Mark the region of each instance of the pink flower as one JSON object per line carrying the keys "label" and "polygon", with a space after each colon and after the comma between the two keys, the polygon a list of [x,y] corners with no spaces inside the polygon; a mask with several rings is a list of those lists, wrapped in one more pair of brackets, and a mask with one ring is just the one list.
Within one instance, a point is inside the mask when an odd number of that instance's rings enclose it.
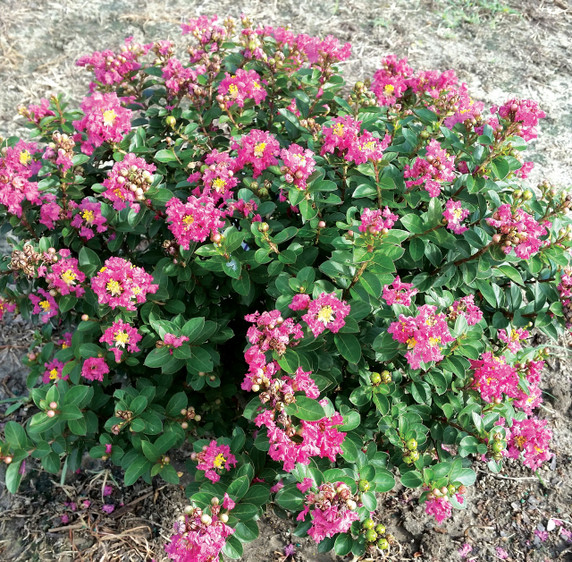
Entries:
{"label": "pink flower", "polygon": [[[530,100],[525,100],[511,99],[498,109],[498,113],[501,118],[505,119],[510,123],[515,123],[521,126],[515,130],[516,134],[520,136],[525,140],[531,140],[537,137],[536,127],[541,119],[547,116],[538,106],[537,102]],[[492,114],[497,110],[494,106],[491,110]]]}
{"label": "pink flower", "polygon": [[535,531],[535,535],[538,537],[541,542],[546,542],[544,541],[548,540],[548,532],[546,531],[541,531],[537,529]]}
{"label": "pink flower", "polygon": [[53,360],[49,362],[44,364],[45,369],[42,381],[45,385],[51,382],[56,382],[61,379],[68,380],[69,376],[68,375],[62,376],[62,371],[65,364],[57,359],[53,359]]}
{"label": "pink flower", "polygon": [[468,543],[464,543],[462,547],[457,551],[458,553],[462,558],[466,558],[470,553],[473,549],[471,545]]}
{"label": "pink flower", "polygon": [[534,470],[538,469],[543,463],[551,459],[553,456],[548,447],[552,436],[551,431],[546,427],[548,422],[535,418],[526,418],[522,420],[513,419],[508,440],[507,452],[509,457],[517,459],[522,457],[522,461],[524,465]]}
{"label": "pink flower", "polygon": [[[1,321],[3,317],[6,312],[14,312],[16,309],[16,304],[10,302],[2,297],[0,297],[0,319]],[[34,313],[36,313],[35,310]]]}
{"label": "pink flower", "polygon": [[504,560],[508,558],[509,557],[509,553],[504,549],[500,547],[496,547],[496,550],[495,548],[496,555],[499,559]]}
{"label": "pink flower", "polygon": [[367,233],[375,236],[379,234],[383,234],[393,227],[394,223],[398,220],[399,217],[391,212],[387,206],[382,210],[370,210],[369,208],[365,208],[362,212],[360,219],[362,220],[358,230],[363,233]]}
{"label": "pink flower", "polygon": [[256,323],[247,329],[247,337],[250,343],[257,346],[260,351],[264,353],[269,350],[274,350],[278,355],[282,355],[286,352],[286,348],[293,345],[304,336],[301,326],[291,318],[284,320],[278,310],[261,313],[256,312],[245,316],[247,322]]}
{"label": "pink flower", "polygon": [[348,507],[348,501],[353,497],[349,488],[344,482],[328,483],[321,484],[316,494],[311,493],[306,496],[306,508],[298,515],[297,520],[303,520],[306,514],[310,511],[312,526],[307,532],[318,544],[327,537],[331,537],[339,533],[346,533],[350,528],[353,521],[359,520],[358,514]]}
{"label": "pink flower", "polygon": [[85,360],[82,369],[81,373],[84,378],[88,380],[94,381],[95,380],[99,381],[103,381],[104,375],[108,374],[110,370],[104,358],[98,357],[92,357]]}
{"label": "pink flower", "polygon": [[76,258],[70,257],[70,250],[63,249],[58,252],[58,261],[52,264],[50,272],[45,275],[45,277],[50,289],[56,289],[61,295],[74,294],[79,298],[84,294],[85,290],[81,285],[85,280],[85,275],[78,267],[79,262]]}
{"label": "pink flower", "polygon": [[527,259],[539,251],[544,242],[539,238],[547,234],[546,227],[540,224],[529,214],[518,208],[513,211],[510,204],[504,204],[496,209],[491,218],[486,219],[487,223],[497,229],[497,231],[502,237],[500,243],[505,254],[510,254],[514,248],[515,255],[523,259]]}
{"label": "pink flower", "polygon": [[472,387],[478,391],[481,397],[485,402],[490,403],[503,400],[503,395],[512,398],[518,396],[520,378],[519,377],[516,369],[512,366],[507,364],[504,356],[496,357],[490,352],[484,352],[481,360],[469,360],[474,371]]}
{"label": "pink flower", "polygon": [[279,155],[280,145],[274,136],[268,132],[256,129],[251,129],[248,134],[241,137],[238,142],[234,141],[231,146],[237,150],[237,157],[236,164],[238,169],[242,169],[245,165],[250,164],[253,168],[253,177],[256,178],[268,167],[278,164],[277,156]]}
{"label": "pink flower", "polygon": [[176,197],[171,198],[166,205],[167,218],[170,223],[168,227],[175,237],[177,243],[187,250],[189,249],[191,241],[202,242],[210,235],[216,232],[224,226],[223,217],[223,212],[215,206],[211,198],[205,196],[198,198],[191,196],[187,199],[187,203],[183,203]]}
{"label": "pink flower", "polygon": [[189,341],[189,338],[185,336],[180,336],[178,337],[170,333],[166,333],[163,338],[164,345],[174,348],[178,348],[182,346],[185,342]]}
{"label": "pink flower", "polygon": [[281,169],[287,183],[294,184],[298,189],[305,190],[307,186],[306,180],[308,179],[314,170],[315,164],[314,153],[310,150],[293,143],[286,149],[281,149],[280,156],[284,163]]}
{"label": "pink flower", "polygon": [[94,92],[90,97],[84,98],[81,107],[85,117],[72,123],[78,131],[87,133],[87,139],[82,144],[81,149],[86,155],[91,155],[96,148],[107,142],[120,142],[126,133],[130,131],[132,111],[121,106],[121,103],[115,92],[105,93]]}
{"label": "pink flower", "polygon": [[308,490],[314,486],[314,480],[311,478],[304,478],[302,482],[296,484],[297,488],[301,491],[300,492],[304,493]]}
{"label": "pink flower", "polygon": [[133,42],[133,38],[129,37],[125,39],[125,45],[119,54],[109,50],[105,50],[101,52],[95,52],[90,55],[85,55],[79,58],[76,63],[77,66],[86,67],[94,72],[96,80],[103,85],[108,86],[134,80],[135,78],[134,74],[142,66],[138,61],[139,57],[147,53],[153,44],[143,45]]}
{"label": "pink flower", "polygon": [[276,493],[285,486],[284,485],[282,478],[274,485],[270,488],[270,492],[272,493]]}
{"label": "pink flower", "polygon": [[224,79],[220,83],[218,89],[218,94],[224,97],[223,104],[228,108],[235,104],[242,108],[246,100],[253,99],[255,104],[259,104],[266,98],[267,94],[266,90],[261,86],[262,80],[259,74],[254,70],[245,71],[244,69],[238,68],[235,75],[231,75],[227,72]]}
{"label": "pink flower", "polygon": [[541,379],[541,372],[544,366],[544,361],[532,361],[532,360],[525,364],[525,376],[528,387],[528,393],[519,388],[518,393],[513,402],[513,406],[517,408],[521,408],[527,415],[531,415],[534,409],[538,407],[543,401],[542,392],[539,386]]}
{"label": "pink flower", "polygon": [[456,234],[460,234],[469,229],[468,228],[460,224],[471,212],[467,209],[462,208],[462,204],[461,201],[454,201],[450,198],[446,203],[446,209],[443,213],[443,216],[447,222],[447,228]]}
{"label": "pink flower", "polygon": [[226,538],[234,533],[234,529],[222,522],[218,515],[220,509],[218,505],[211,509],[211,516],[204,520],[202,519],[203,513],[201,509],[195,508],[192,514],[186,515],[183,523],[177,522],[174,527],[175,534],[171,538],[170,543],[165,546],[165,550],[171,560],[178,562],[212,562],[219,559],[219,554],[224,546]]}
{"label": "pink flower", "polygon": [[0,155],[0,204],[6,206],[8,213],[20,217],[22,216],[22,205],[26,200],[37,205],[40,201],[40,195],[37,182],[29,180],[39,171],[41,164],[35,161],[33,156],[37,151],[37,144],[20,141],[15,145],[4,149]]}
{"label": "pink flower", "polygon": [[29,121],[38,125],[44,117],[51,116],[55,116],[54,112],[49,109],[50,103],[48,99],[42,98],[39,105],[32,104],[25,108],[19,110],[19,113],[26,117]]}
{"label": "pink flower", "polygon": [[102,496],[106,497],[111,495],[113,492],[113,487],[110,485],[105,485],[102,492]]}
{"label": "pink flower", "polygon": [[122,210],[129,204],[143,201],[146,193],[151,185],[153,180],[153,173],[156,169],[155,165],[149,164],[142,158],[137,157],[135,154],[127,153],[121,162],[115,162],[106,179],[102,182],[106,190],[101,195],[111,201],[115,210]]}
{"label": "pink flower", "polygon": [[121,320],[116,320],[110,327],[106,329],[99,341],[109,345],[117,363],[121,361],[122,354],[125,349],[131,353],[140,351],[137,344],[142,338],[137,329]]}
{"label": "pink flower", "polygon": [[344,318],[350,313],[350,306],[344,301],[339,300],[334,293],[323,293],[316,299],[311,301],[308,307],[308,312],[301,317],[305,321],[315,337],[321,334],[324,330],[329,329],[332,333],[337,333],[345,324]]}
{"label": "pink flower", "polygon": [[413,69],[408,66],[406,58],[398,60],[395,55],[390,55],[382,61],[382,68],[375,72],[372,83],[372,90],[375,94],[380,105],[393,105],[404,94],[408,87],[407,78],[413,75]]}
{"label": "pink flower", "polygon": [[101,209],[101,203],[97,202],[92,202],[88,199],[84,198],[77,209],[77,211],[70,225],[80,230],[80,236],[87,240],[93,238],[95,234],[94,229],[99,233],[103,233],[107,230],[106,219],[102,214]]}
{"label": "pink flower", "polygon": [[102,507],[102,511],[107,514],[110,514],[115,510],[115,506],[112,504],[104,504]]}
{"label": "pink flower", "polygon": [[392,283],[384,286],[382,296],[386,303],[390,306],[396,303],[406,306],[410,306],[412,297],[419,291],[414,288],[412,283],[402,283],[399,276],[396,276]]}
{"label": "pink flower", "polygon": [[61,522],[62,524],[67,525],[69,522],[69,517],[67,514],[63,514],[60,516]]}
{"label": "pink flower", "polygon": [[482,318],[483,314],[479,307],[474,304],[474,295],[468,295],[458,300],[454,301],[448,315],[449,320],[454,321],[460,315],[464,316],[469,326],[477,324]]}
{"label": "pink flower", "polygon": [[98,298],[99,304],[107,304],[113,309],[121,307],[132,311],[136,310],[136,304],[141,304],[145,302],[147,293],[155,293],[158,289],[158,285],[152,283],[153,277],[142,268],[134,266],[131,262],[119,257],[112,257],[107,259],[104,266],[91,281],[91,285]]}
{"label": "pink flower", "polygon": [[446,519],[450,517],[452,512],[452,506],[446,497],[433,497],[435,498],[425,501],[425,510],[427,514],[435,517],[436,521],[440,524]]}
{"label": "pink flower", "polygon": [[302,293],[303,294],[297,294],[292,298],[292,302],[289,306],[290,309],[296,311],[303,310],[307,309],[311,300],[310,295]]}
{"label": "pink flower", "polygon": [[55,223],[64,217],[62,209],[56,202],[56,196],[50,193],[47,193],[41,196],[42,202],[40,210],[40,217],[39,222],[48,228],[48,230],[53,230],[55,227]]}
{"label": "pink flower", "polygon": [[454,157],[450,156],[441,146],[437,140],[433,139],[427,144],[425,157],[418,157],[414,162],[412,167],[405,165],[404,174],[406,186],[409,189],[418,185],[424,185],[424,187],[431,197],[435,197],[439,196],[441,189],[441,185],[445,182],[451,182],[455,180],[454,169]]}
{"label": "pink flower", "polygon": [[33,310],[33,314],[40,314],[40,316],[42,323],[47,323],[49,319],[57,315],[58,311],[58,306],[54,298],[47,292],[41,288],[37,292],[42,296],[33,295],[29,295],[29,298],[32,302],[34,306]]}
{"label": "pink flower", "polygon": [[213,482],[217,482],[221,479],[218,472],[223,470],[230,471],[231,467],[236,466],[237,462],[228,445],[218,445],[216,440],[212,440],[208,446],[204,446],[202,451],[191,458],[197,461],[197,470],[205,471],[205,477]]}
{"label": "pink flower", "polygon": [[105,445],[105,454],[107,455],[111,454],[112,450],[112,445],[108,443],[106,444]]}
{"label": "pink flower", "polygon": [[[206,156],[205,160],[206,168],[202,174],[203,188],[198,188],[192,192],[198,197],[205,196],[205,200],[210,200],[216,204],[221,200],[224,202],[233,197],[233,190],[238,183],[238,179],[234,175],[234,171],[236,167],[236,159],[231,157],[227,152],[219,152],[215,149]],[[192,175],[187,181],[194,184]]]}
{"label": "pink flower", "polygon": [[162,75],[165,81],[165,86],[167,90],[169,99],[178,96],[182,96],[193,91],[193,86],[197,84],[197,80],[198,76],[206,72],[205,66],[199,66],[194,68],[186,67],[175,57],[170,57],[164,64],[162,68]]}
{"label": "pink flower", "polygon": [[529,333],[527,330],[519,328],[513,328],[511,327],[507,329],[498,329],[498,335],[499,339],[507,344],[507,348],[513,353],[517,353],[522,347],[520,341],[525,339],[529,337]]}
{"label": "pink flower", "polygon": [[388,331],[396,341],[407,344],[408,350],[405,356],[412,369],[419,369],[422,362],[439,361],[443,359],[442,350],[445,344],[454,341],[448,327],[445,315],[441,313],[436,313],[437,308],[432,305],[424,305],[418,308],[418,315],[414,317],[399,316],[399,320],[390,324]]}

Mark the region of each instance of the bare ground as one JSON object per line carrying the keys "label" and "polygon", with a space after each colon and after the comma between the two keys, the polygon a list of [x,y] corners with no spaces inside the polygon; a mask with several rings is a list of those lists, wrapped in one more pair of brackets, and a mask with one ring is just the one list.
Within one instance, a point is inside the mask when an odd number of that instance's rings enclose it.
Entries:
{"label": "bare ground", "polygon": [[[567,0],[374,0],[334,1],[252,0],[248,4],[222,0],[206,1],[112,0],[0,0],[0,137],[23,133],[22,124],[16,115],[16,107],[62,91],[77,103],[85,93],[88,76],[73,64],[80,55],[107,48],[116,49],[129,34],[142,41],[179,36],[178,23],[201,13],[238,16],[243,12],[266,24],[290,26],[294,31],[325,35],[330,33],[353,44],[353,57],[344,66],[349,80],[371,76],[385,54],[407,56],[414,69],[455,69],[477,99],[494,105],[512,97],[536,99],[548,115],[528,157],[537,163],[530,180],[532,185],[544,178],[561,187],[569,187],[572,173],[572,101],[569,93],[572,88],[572,7]],[[512,561],[572,560],[572,546],[562,529],[572,531],[572,441],[570,436],[572,367],[567,357],[569,340],[555,350],[546,375],[544,415],[554,428],[554,460],[536,476],[514,465],[501,477],[482,473],[468,498],[468,509],[457,513],[445,527],[436,527],[406,490],[380,498],[379,516],[396,539],[387,559],[444,562],[462,559],[457,551],[466,542],[474,547],[467,560],[501,560],[502,548]],[[164,560],[162,546],[185,500],[181,489],[172,486],[155,488],[141,484],[125,491],[114,485],[113,494],[104,500],[101,493],[103,482],[121,476],[98,464],[87,464],[84,470],[63,486],[52,476],[31,471],[20,494],[12,498],[3,489],[0,498],[0,560],[58,562],[75,560],[120,561]],[[286,544],[296,544],[296,562],[323,562],[337,558],[316,553],[316,545],[289,535],[290,524],[269,511],[261,521],[261,538],[247,547],[243,562],[277,561]],[[0,327],[0,398],[22,393],[24,375],[18,359],[30,330],[14,321]],[[109,516],[101,512],[104,501],[117,507]],[[87,509],[80,507],[85,498],[92,503]],[[69,524],[62,524],[61,515],[69,516]],[[79,505],[74,512],[66,502]]]}

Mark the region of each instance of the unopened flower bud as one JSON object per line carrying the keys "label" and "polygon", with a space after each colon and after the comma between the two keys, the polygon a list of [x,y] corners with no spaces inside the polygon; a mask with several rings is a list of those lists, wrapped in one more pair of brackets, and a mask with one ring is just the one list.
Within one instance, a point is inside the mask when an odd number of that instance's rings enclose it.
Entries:
{"label": "unopened flower bud", "polygon": [[52,409],[56,409],[58,405],[57,402],[53,401],[51,403],[50,401],[49,407]]}
{"label": "unopened flower bud", "polygon": [[51,418],[55,416],[56,414],[54,410],[51,409],[46,412],[46,415]]}
{"label": "unopened flower bud", "polygon": [[11,456],[8,456],[4,458],[4,460],[5,464],[9,464],[12,463],[13,459]]}
{"label": "unopened flower bud", "polygon": [[187,422],[182,422],[181,424],[181,428],[185,430],[188,429],[189,425]]}
{"label": "unopened flower bud", "polygon": [[224,513],[223,513],[219,515],[219,520],[223,523],[227,523],[229,519],[229,518],[228,514]]}
{"label": "unopened flower bud", "polygon": [[212,523],[212,518],[206,513],[201,516],[201,521],[203,524],[208,526],[209,525]]}
{"label": "unopened flower bud", "polygon": [[195,510],[193,506],[189,505],[186,505],[184,509],[184,513],[188,515],[192,515],[193,514]]}

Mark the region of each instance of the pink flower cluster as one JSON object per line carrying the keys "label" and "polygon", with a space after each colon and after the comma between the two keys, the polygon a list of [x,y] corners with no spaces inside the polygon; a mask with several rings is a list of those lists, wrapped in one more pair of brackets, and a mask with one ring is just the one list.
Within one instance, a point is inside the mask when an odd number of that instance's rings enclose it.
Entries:
{"label": "pink flower cluster", "polygon": [[498,329],[498,335],[499,339],[507,344],[507,349],[513,353],[517,353],[522,348],[521,341],[529,337],[529,333],[526,329],[508,327],[508,329]]}
{"label": "pink flower cluster", "polygon": [[500,403],[503,398],[503,394],[510,398],[515,398],[519,393],[518,387],[520,379],[516,368],[506,363],[505,356],[495,357],[492,352],[484,352],[481,360],[470,360],[471,367],[474,371],[472,387],[479,392],[481,397],[485,402],[490,403],[495,402]]}
{"label": "pink flower cluster", "polygon": [[238,68],[235,75],[225,73],[225,77],[218,86],[218,94],[223,97],[223,102],[226,108],[229,108],[235,104],[242,108],[246,100],[252,99],[255,104],[259,104],[266,98],[267,94],[266,90],[262,86],[262,80],[259,74],[254,70],[245,70]]}
{"label": "pink flower cluster", "polygon": [[572,268],[566,266],[561,273],[560,282],[557,287],[565,316],[567,329],[568,328],[572,327],[571,313],[572,303]]}
{"label": "pink flower cluster", "polygon": [[83,364],[81,374],[85,379],[93,381],[96,380],[101,382],[106,374],[108,374],[110,371],[109,367],[105,361],[105,359],[101,357],[92,357],[85,360]]}
{"label": "pink flower cluster", "polygon": [[206,68],[202,65],[194,68],[184,67],[180,60],[175,57],[170,57],[164,64],[162,68],[162,76],[165,81],[165,86],[168,92],[169,97],[173,98],[179,95],[182,96],[192,91],[197,81],[198,76],[206,72]]}
{"label": "pink flower cluster", "polygon": [[314,170],[315,165],[314,154],[311,150],[306,149],[294,143],[287,149],[282,149],[280,153],[283,163],[281,170],[285,177],[285,181],[290,184],[294,184],[298,189],[305,190],[307,186],[306,182]]}
{"label": "pink flower cluster", "polygon": [[307,313],[301,317],[307,323],[315,338],[327,329],[336,334],[345,324],[345,318],[350,312],[351,308],[346,302],[341,300],[336,297],[335,293],[321,293],[319,297],[311,301],[308,306]]}
{"label": "pink flower cluster", "polygon": [[437,140],[432,139],[426,147],[426,153],[424,157],[419,157],[414,161],[413,166],[405,165],[404,172],[404,178],[406,178],[406,187],[409,189],[422,184],[431,197],[438,197],[441,191],[441,187],[444,182],[452,182],[455,178],[454,169],[455,171],[454,157],[449,155],[441,146]]}
{"label": "pink flower cluster", "polygon": [[131,262],[119,257],[110,257],[91,281],[91,287],[96,294],[100,304],[107,304],[113,309],[119,306],[132,311],[136,310],[136,303],[141,304],[145,302],[147,293],[155,293],[158,289],[158,285],[152,283],[153,277],[142,268],[134,266]]}
{"label": "pink flower cluster", "polygon": [[26,117],[29,121],[37,125],[39,125],[42,119],[48,116],[55,116],[54,112],[49,109],[50,104],[49,100],[45,98],[41,98],[39,105],[32,104],[25,108],[19,108],[19,113]]}
{"label": "pink flower cluster", "polygon": [[234,529],[226,524],[220,514],[221,510],[229,511],[233,509],[235,504],[225,492],[222,504],[212,505],[210,509],[210,515],[198,508],[193,508],[190,514],[185,514],[184,521],[177,521],[174,526],[175,534],[171,536],[170,543],[165,546],[165,550],[170,559],[176,562],[213,562],[219,559],[219,554],[224,546],[227,537],[235,533]]}
{"label": "pink flower cluster", "polygon": [[137,329],[122,320],[116,320],[105,331],[99,341],[108,344],[114,356],[116,363],[120,362],[124,350],[133,353],[140,351],[137,344],[142,338]]}
{"label": "pink flower cluster", "polygon": [[51,265],[51,271],[46,273],[43,268],[39,268],[38,273],[40,276],[44,276],[48,283],[49,289],[55,289],[62,295],[74,294],[78,298],[82,297],[85,291],[81,285],[85,280],[85,274],[79,270],[79,261],[75,258],[71,257],[71,252],[67,249],[63,249],[58,252],[59,256],[56,262]]}
{"label": "pink flower cluster", "polygon": [[424,305],[418,308],[418,315],[414,317],[399,315],[399,320],[390,324],[388,331],[396,341],[407,344],[408,350],[405,356],[412,369],[419,369],[422,362],[439,361],[443,359],[442,350],[447,343],[454,341],[450,333],[446,316],[441,313],[436,313],[438,307],[431,305]]}
{"label": "pink flower cluster", "polygon": [[22,217],[22,204],[26,199],[35,205],[41,201],[37,183],[29,179],[39,171],[40,163],[33,160],[33,156],[37,151],[36,143],[27,143],[20,140],[15,146],[5,148],[0,155],[0,204],[7,207],[8,213]]}
{"label": "pink flower cluster", "polygon": [[536,127],[541,119],[547,116],[538,106],[537,102],[530,100],[525,100],[511,99],[499,108],[495,107],[491,107],[491,113],[496,113],[498,110],[498,115],[502,118],[507,120],[511,123],[516,123],[520,126],[515,133],[527,141],[531,140],[537,137]]}
{"label": "pink flower cluster", "polygon": [[289,306],[290,309],[294,311],[306,310],[311,302],[311,296],[305,293],[300,293],[293,296],[292,301]]}
{"label": "pink flower cluster", "polygon": [[192,193],[198,197],[203,196],[210,198],[216,204],[223,202],[233,197],[233,189],[238,184],[238,180],[234,175],[234,171],[236,167],[236,159],[231,157],[227,152],[219,152],[215,149],[206,156],[205,160],[206,168],[201,176],[200,173],[191,175],[187,181],[192,183],[202,177],[203,187],[195,189]]}
{"label": "pink flower cluster", "polygon": [[101,195],[110,200],[113,204],[114,209],[119,211],[125,208],[127,203],[134,203],[144,199],[144,195],[152,183],[153,178],[152,174],[156,169],[155,165],[149,164],[142,158],[137,157],[134,153],[128,153],[121,162],[115,162],[106,179],[102,182],[106,190]]}
{"label": "pink flower cluster", "polygon": [[205,477],[213,482],[218,482],[221,478],[217,471],[221,471],[225,469],[228,471],[237,464],[236,457],[232,454],[229,445],[218,445],[216,440],[212,440],[208,446],[204,446],[201,452],[195,453],[191,456],[192,460],[197,461],[197,470],[205,471]]}
{"label": "pink flower cluster", "polygon": [[304,509],[297,517],[297,521],[303,521],[309,512],[311,516],[312,525],[308,532],[315,542],[319,543],[328,537],[332,537],[336,534],[348,532],[353,522],[359,520],[359,516],[355,510],[350,508],[356,505],[348,485],[343,482],[325,483],[320,486],[317,493],[311,493],[306,496],[305,501],[306,505]]}
{"label": "pink flower cluster", "polygon": [[368,233],[375,236],[381,233],[383,234],[393,227],[394,223],[398,220],[398,216],[392,213],[387,205],[383,210],[379,209],[373,210],[366,208],[362,211],[360,218],[361,222],[358,230],[363,233]]}
{"label": "pink flower cluster", "polygon": [[272,134],[268,132],[256,129],[251,129],[248,134],[242,136],[237,143],[235,140],[231,145],[233,149],[237,150],[237,156],[236,163],[237,169],[241,169],[248,164],[252,165],[254,178],[260,176],[263,171],[270,166],[278,164],[277,156],[279,155],[280,147],[278,140]]}
{"label": "pink flower cluster", "polygon": [[544,225],[539,224],[531,215],[519,208],[512,209],[510,204],[504,204],[497,208],[492,217],[485,220],[489,225],[495,228],[503,237],[501,241],[502,248],[505,254],[510,254],[513,249],[518,257],[523,259],[527,259],[539,251],[541,247],[546,243],[539,238],[546,235],[547,231]]}
{"label": "pink flower cluster", "polygon": [[[278,462],[283,462],[283,470],[287,472],[294,470],[296,463],[309,465],[311,457],[318,456],[322,458],[329,458],[333,463],[342,451],[341,446],[346,434],[338,430],[336,426],[343,424],[343,417],[337,412],[330,416],[317,421],[301,421],[299,429],[291,435],[279,425],[287,425],[282,423],[282,415],[274,410],[268,409],[259,414],[255,419],[255,425],[266,428],[270,446],[268,453],[271,458]],[[290,438],[295,435],[302,439],[295,441]]]}
{"label": "pink flower cluster", "polygon": [[178,348],[182,346],[185,342],[189,341],[189,338],[185,336],[180,336],[178,337],[170,333],[166,333],[163,338],[164,344],[172,348]]}
{"label": "pink flower cluster", "polygon": [[76,65],[82,67],[86,67],[94,72],[96,80],[103,85],[108,86],[115,84],[120,84],[125,81],[134,79],[133,74],[142,66],[138,61],[139,57],[148,53],[152,46],[152,44],[143,45],[133,42],[133,37],[125,38],[125,44],[120,53],[115,53],[110,50],[105,50],[101,52],[95,52],[90,55],[84,55],[77,60]]}
{"label": "pink flower cluster", "polygon": [[397,303],[406,306],[410,306],[412,297],[419,291],[414,288],[412,283],[403,283],[398,275],[396,276],[392,283],[384,286],[382,296],[386,303],[390,306]]}
{"label": "pink flower cluster", "polygon": [[69,376],[67,375],[63,376],[62,372],[65,365],[64,363],[57,359],[53,359],[53,360],[44,364],[45,370],[43,374],[42,382],[45,384],[49,384],[51,382],[56,382],[59,380],[68,380]]}
{"label": "pink flower cluster", "polygon": [[293,318],[283,319],[279,310],[275,310],[261,313],[256,312],[245,316],[245,321],[255,324],[247,329],[247,340],[262,353],[272,350],[281,356],[285,353],[287,348],[295,346],[303,336],[303,332],[300,324],[294,322]]}
{"label": "pink flower cluster", "polygon": [[1,321],[3,317],[6,312],[14,312],[16,309],[16,304],[10,302],[2,297],[0,297],[0,319]]}
{"label": "pink flower cluster", "polygon": [[471,294],[453,302],[449,310],[448,317],[449,320],[454,321],[460,315],[464,316],[469,326],[477,324],[482,318],[483,314],[479,307],[474,304],[474,295]]}
{"label": "pink flower cluster", "polygon": [[186,250],[189,249],[191,241],[200,242],[204,241],[210,234],[214,233],[224,226],[223,218],[224,214],[220,209],[216,207],[212,199],[207,196],[196,197],[192,194],[184,204],[178,197],[171,198],[166,204],[167,219],[171,222],[168,227],[174,236],[178,244]]}
{"label": "pink flower cluster", "polygon": [[452,506],[448,499],[448,497],[444,496],[434,497],[430,499],[425,502],[425,512],[429,515],[433,516],[439,524],[451,516],[452,512]]}
{"label": "pink flower cluster", "polygon": [[384,150],[388,147],[391,142],[391,136],[388,134],[381,140],[375,137],[367,130],[360,134],[361,121],[357,121],[352,117],[348,115],[340,117],[334,118],[332,122],[333,126],[323,126],[322,131],[324,135],[324,142],[321,151],[321,155],[338,153],[338,155],[342,156],[349,162],[353,162],[357,165],[362,164],[368,161],[376,162],[382,159]]}
{"label": "pink flower cluster", "polygon": [[462,207],[462,202],[449,199],[446,203],[446,209],[443,213],[443,216],[447,223],[446,227],[456,234],[461,234],[469,229],[460,223],[470,214],[469,210]]}
{"label": "pink flower cluster", "polygon": [[132,111],[123,107],[115,92],[105,93],[94,92],[90,97],[86,97],[80,105],[85,117],[72,123],[77,131],[86,133],[87,139],[82,142],[81,149],[86,155],[91,155],[96,148],[107,142],[120,142],[131,129],[131,121]]}
{"label": "pink flower cluster", "polygon": [[[523,365],[524,375],[528,388],[528,393],[519,388],[516,396],[513,402],[514,407],[522,409],[527,415],[531,415],[533,411],[543,402],[541,388],[540,390],[541,374],[545,362],[541,360],[537,361],[532,360]],[[519,363],[514,366],[518,369],[521,367]]]}
{"label": "pink flower cluster", "polygon": [[522,420],[513,419],[511,428],[507,432],[508,445],[507,447],[508,457],[516,459],[521,458],[524,465],[534,470],[538,469],[542,464],[552,458],[552,454],[549,449],[549,444],[552,436],[551,431],[546,427],[548,422],[535,418],[526,418]]}
{"label": "pink flower cluster", "polygon": [[71,225],[79,230],[80,236],[87,240],[89,240],[95,236],[94,228],[98,233],[102,233],[107,230],[106,219],[102,214],[101,209],[101,203],[97,202],[93,202],[86,198],[85,197],[75,211],[77,211],[71,222]]}
{"label": "pink flower cluster", "polygon": [[33,310],[33,314],[39,314],[43,324],[48,323],[49,319],[57,315],[58,311],[58,306],[54,298],[50,294],[40,287],[38,290],[39,296],[32,294],[28,296],[34,306]]}

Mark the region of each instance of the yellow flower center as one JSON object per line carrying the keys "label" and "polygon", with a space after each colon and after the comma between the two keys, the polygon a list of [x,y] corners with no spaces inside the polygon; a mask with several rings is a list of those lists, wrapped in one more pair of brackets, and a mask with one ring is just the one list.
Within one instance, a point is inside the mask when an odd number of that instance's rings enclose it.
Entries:
{"label": "yellow flower center", "polygon": [[231,84],[229,87],[229,92],[232,97],[235,98],[238,96],[238,89],[236,85],[235,84]]}
{"label": "yellow flower center", "polygon": [[113,296],[118,296],[119,294],[120,296],[123,291],[123,289],[121,285],[118,281],[114,280],[109,280],[106,286],[107,291]]}
{"label": "yellow flower center", "polygon": [[264,151],[266,147],[266,143],[262,142],[257,145],[256,146],[254,150],[254,155],[259,158],[263,156]]}
{"label": "yellow flower center", "polygon": [[75,272],[73,272],[70,268],[63,273],[61,277],[62,279],[68,286],[73,284],[74,283],[77,276]]}
{"label": "yellow flower center", "polygon": [[317,316],[317,320],[325,324],[327,324],[332,321],[333,317],[333,312],[331,306],[326,306],[322,307]]}
{"label": "yellow flower center", "polygon": [[117,113],[112,109],[108,110],[103,111],[103,116],[104,124],[107,126],[113,125],[114,122],[117,117]]}
{"label": "yellow flower center", "polygon": [[523,449],[526,442],[526,438],[524,436],[520,435],[518,436],[516,436],[514,440],[516,442],[515,443],[519,449]]}
{"label": "yellow flower center", "polygon": [[118,188],[114,190],[113,189],[113,193],[119,198],[123,200],[125,197],[119,188]]}
{"label": "yellow flower center", "polygon": [[32,158],[30,154],[27,150],[25,150],[20,153],[19,160],[20,164],[25,165],[29,164],[31,162]]}
{"label": "yellow flower center", "polygon": [[452,213],[456,220],[461,220],[463,212],[463,209],[461,208],[457,208],[453,210]]}
{"label": "yellow flower center", "polygon": [[394,85],[390,84],[386,84],[384,88],[384,93],[387,95],[392,95],[395,89]]}
{"label": "yellow flower center", "polygon": [[213,186],[216,191],[219,192],[223,191],[226,185],[226,181],[222,178],[218,178],[213,181]]}
{"label": "yellow flower center", "polygon": [[344,133],[344,125],[341,123],[336,123],[333,130],[333,133],[338,136],[342,136]]}
{"label": "yellow flower center", "polygon": [[49,301],[45,300],[39,302],[40,307],[45,311],[49,311],[51,307]]}
{"label": "yellow flower center", "polygon": [[218,468],[222,468],[226,464],[227,460],[222,453],[219,453],[213,462],[214,467]]}
{"label": "yellow flower center", "polygon": [[370,141],[366,143],[359,149],[362,151],[367,150],[365,151],[370,151],[374,150],[375,146],[375,145],[374,141]]}
{"label": "yellow flower center", "polygon": [[415,338],[413,337],[412,337],[408,339],[407,342],[408,349],[412,349],[416,346],[417,342]]}
{"label": "yellow flower center", "polygon": [[125,347],[125,345],[129,343],[129,335],[124,331],[120,330],[114,334],[114,338],[117,345],[121,347]]}
{"label": "yellow flower center", "polygon": [[185,216],[182,221],[185,225],[186,226],[188,227],[194,223],[194,219],[192,215],[185,215]]}
{"label": "yellow flower center", "polygon": [[82,214],[83,219],[89,224],[92,225],[95,219],[94,212],[90,210],[84,210]]}
{"label": "yellow flower center", "polygon": [[55,368],[54,368],[49,372],[49,376],[50,380],[57,380],[58,378],[58,370]]}
{"label": "yellow flower center", "polygon": [[430,337],[429,340],[431,346],[436,346],[441,343],[441,337],[439,336],[437,337]]}
{"label": "yellow flower center", "polygon": [[255,89],[260,89],[261,87],[258,82],[253,82],[253,85]]}

